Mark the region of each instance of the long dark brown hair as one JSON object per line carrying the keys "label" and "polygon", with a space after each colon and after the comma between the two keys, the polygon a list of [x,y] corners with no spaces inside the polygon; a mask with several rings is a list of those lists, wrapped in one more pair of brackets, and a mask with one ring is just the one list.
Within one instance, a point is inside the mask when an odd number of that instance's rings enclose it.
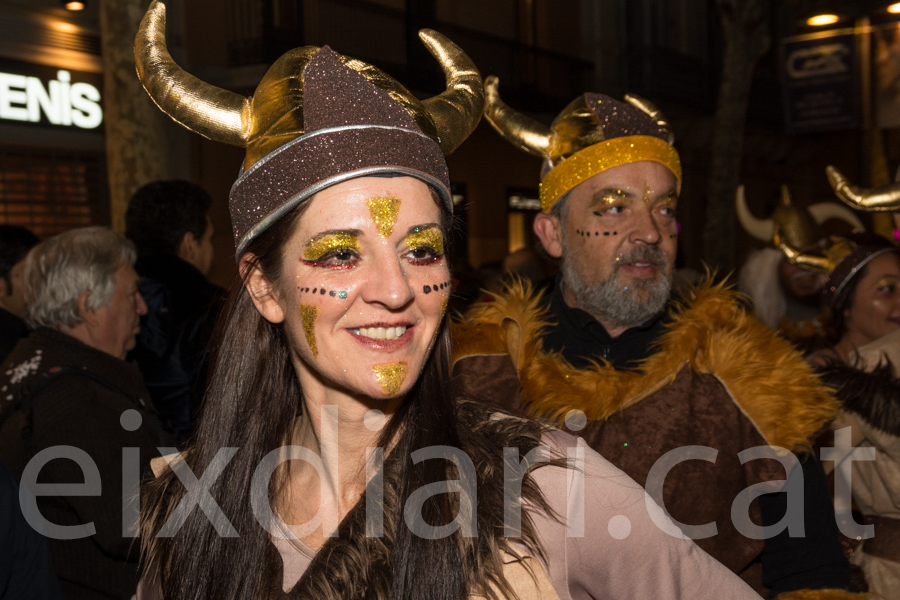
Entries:
{"label": "long dark brown hair", "polygon": [[[221,537],[204,513],[195,508],[174,537],[165,538],[156,536],[186,491],[170,469],[144,486],[142,493],[141,532],[145,572],[157,579],[165,600],[244,600],[266,596],[261,590],[273,588],[273,582],[262,581],[271,570],[260,567],[272,557],[268,533],[256,522],[251,506],[251,482],[255,469],[269,452],[285,444],[302,409],[302,391],[291,360],[288,338],[280,325],[268,323],[256,310],[241,280],[234,285],[218,326],[209,386],[185,460],[198,479],[222,447],[240,448],[209,491],[240,537]],[[457,534],[431,541],[412,534],[399,513],[385,520],[396,525],[392,537],[390,596],[397,600],[461,600],[474,588],[493,598],[489,583],[506,595],[513,592],[504,578],[500,550],[517,553],[502,535],[503,487],[482,485],[482,477],[502,478],[502,450],[493,443],[473,442],[477,428],[459,428],[459,406],[449,385],[449,336],[445,322],[435,348],[418,379],[382,433],[381,446],[395,442],[393,453],[400,457],[398,496],[402,508],[413,491],[430,483],[455,478],[453,467],[432,459],[413,464],[409,456],[415,450],[431,446],[449,446],[473,453],[479,473],[478,506],[479,536],[473,540]],[[270,282],[277,286],[283,271],[283,249],[303,211],[303,205],[286,216],[250,244],[247,250]],[[451,522],[458,507],[451,494],[437,494],[422,506],[422,520],[433,525]],[[532,423],[511,435],[522,455],[539,442],[541,428]],[[542,555],[529,515],[523,514],[520,543],[534,555]],[[527,474],[521,488],[528,504],[550,510]],[[269,488],[270,504],[277,498],[278,486],[274,481]]]}

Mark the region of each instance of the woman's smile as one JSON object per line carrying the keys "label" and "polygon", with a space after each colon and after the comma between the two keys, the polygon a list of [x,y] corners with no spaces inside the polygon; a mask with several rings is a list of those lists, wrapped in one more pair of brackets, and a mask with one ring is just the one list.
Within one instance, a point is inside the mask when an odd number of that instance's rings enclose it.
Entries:
{"label": "woman's smile", "polygon": [[391,324],[379,323],[357,328],[346,329],[357,342],[367,347],[377,350],[394,350],[405,346],[413,339],[415,326],[408,322]]}

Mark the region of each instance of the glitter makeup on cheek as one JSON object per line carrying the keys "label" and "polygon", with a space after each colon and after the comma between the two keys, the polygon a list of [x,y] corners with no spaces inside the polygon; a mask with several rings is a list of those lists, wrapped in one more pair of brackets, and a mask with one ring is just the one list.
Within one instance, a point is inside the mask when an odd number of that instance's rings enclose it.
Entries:
{"label": "glitter makeup on cheek", "polygon": [[309,347],[314,358],[317,358],[318,352],[315,334],[315,324],[319,311],[318,307],[308,304],[301,304],[300,307],[303,326]]}
{"label": "glitter makeup on cheek", "polygon": [[429,247],[433,249],[437,255],[442,255],[444,252],[444,239],[440,230],[436,227],[431,227],[426,229],[416,229],[407,236],[405,242],[407,247],[411,249],[421,247]]}
{"label": "glitter makeup on cheek", "polygon": [[429,346],[430,349],[434,344],[441,329],[441,325],[446,314],[447,309],[449,301],[449,297],[444,297],[441,302],[441,310],[439,320],[434,332],[431,340]]}
{"label": "glitter makeup on cheek", "polygon": [[408,365],[406,361],[399,361],[401,362],[378,365],[373,365],[372,369],[382,389],[385,396],[393,396],[399,391],[408,373]]}
{"label": "glitter makeup on cheek", "polygon": [[331,252],[343,249],[351,249],[361,253],[361,247],[358,238],[355,234],[345,233],[332,233],[318,238],[314,238],[309,241],[303,251],[303,259],[306,261],[316,261]]}
{"label": "glitter makeup on cheek", "polygon": [[378,197],[368,199],[367,202],[372,218],[382,238],[386,238],[390,236],[399,213],[401,203],[400,199],[391,197]]}

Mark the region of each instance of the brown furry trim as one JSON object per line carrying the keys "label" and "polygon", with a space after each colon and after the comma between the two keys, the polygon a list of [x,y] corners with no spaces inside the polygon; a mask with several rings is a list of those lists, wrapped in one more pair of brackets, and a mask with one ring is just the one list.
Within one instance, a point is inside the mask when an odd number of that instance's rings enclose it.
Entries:
{"label": "brown furry trim", "polygon": [[774,600],[874,600],[883,597],[873,593],[855,593],[844,590],[836,589],[828,589],[812,590],[807,589],[781,593]]}
{"label": "brown furry trim", "polygon": [[560,354],[543,352],[541,332],[549,323],[549,313],[527,283],[513,282],[494,302],[477,305],[463,320],[455,322],[452,330],[454,350],[452,364],[464,357],[508,353],[519,374],[523,404],[530,414],[559,421],[574,407],[583,410],[591,420],[605,419],[665,387],[686,364],[696,372],[713,374],[720,380],[730,395],[770,444],[792,450],[808,449],[808,438],[834,417],[839,405],[794,348],[746,312],[738,301],[740,294],[724,285],[708,282],[689,291],[683,305],[674,308],[675,318],[657,344],[657,351],[645,360],[636,371],[617,371],[607,363],[598,363],[586,369],[575,369]]}

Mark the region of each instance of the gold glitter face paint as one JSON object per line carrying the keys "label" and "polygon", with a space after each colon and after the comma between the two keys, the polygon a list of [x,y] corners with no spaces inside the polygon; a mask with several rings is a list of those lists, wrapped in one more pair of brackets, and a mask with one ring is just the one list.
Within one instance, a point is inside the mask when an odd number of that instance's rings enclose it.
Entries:
{"label": "gold glitter face paint", "polygon": [[401,362],[378,365],[373,365],[372,369],[382,389],[385,396],[393,396],[399,391],[409,371],[407,361],[399,361]]}
{"label": "gold glitter face paint", "polygon": [[375,223],[381,237],[386,238],[391,235],[395,223],[399,212],[401,203],[400,199],[391,197],[375,197],[367,200],[368,205],[372,218]]}
{"label": "gold glitter face paint", "polygon": [[337,233],[332,233],[311,239],[307,244],[303,251],[303,259],[310,262],[317,261],[331,252],[344,249],[361,252],[361,247],[357,235],[350,233],[339,232]]}
{"label": "gold glitter face paint", "polygon": [[300,307],[303,326],[309,347],[314,358],[317,358],[318,354],[315,332],[315,322],[318,316],[319,310],[315,305],[305,304],[301,304]]}
{"label": "gold glitter face paint", "polygon": [[421,229],[417,228],[406,237],[405,243],[408,248],[413,249],[420,247],[428,247],[434,250],[437,255],[444,255],[444,239],[442,233],[438,227],[433,226]]}
{"label": "gold glitter face paint", "polygon": [[592,208],[596,210],[602,211],[614,206],[628,206],[632,204],[632,199],[621,190],[605,190],[593,196],[591,203]]}
{"label": "gold glitter face paint", "polygon": [[431,340],[429,345],[429,349],[432,348],[436,340],[441,329],[441,326],[443,319],[445,316],[449,301],[449,296],[445,296],[447,297],[442,298],[441,305],[441,310],[439,320],[434,332]]}

